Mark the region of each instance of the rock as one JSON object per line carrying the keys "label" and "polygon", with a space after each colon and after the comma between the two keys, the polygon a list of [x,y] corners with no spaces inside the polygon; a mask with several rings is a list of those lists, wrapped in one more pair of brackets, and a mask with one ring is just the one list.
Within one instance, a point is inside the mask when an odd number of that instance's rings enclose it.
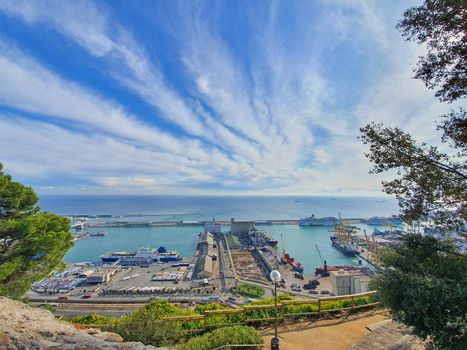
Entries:
{"label": "rock", "polygon": [[99,333],[93,335],[93,336],[100,339],[111,342],[123,342],[123,339],[119,334],[111,332],[101,332]]}
{"label": "rock", "polygon": [[98,349],[94,346],[86,345],[75,345],[74,350],[95,350]]}
{"label": "rock", "polygon": [[100,333],[100,330],[93,328],[90,328],[86,329],[81,330],[86,333],[92,335],[96,335],[94,334]]}
{"label": "rock", "polygon": [[6,334],[0,331],[0,346],[4,346],[9,344],[11,342],[10,337]]}
{"label": "rock", "polygon": [[39,342],[41,346],[45,349],[52,350],[57,350],[62,348],[62,345],[59,343],[51,341],[44,339],[39,339]]}

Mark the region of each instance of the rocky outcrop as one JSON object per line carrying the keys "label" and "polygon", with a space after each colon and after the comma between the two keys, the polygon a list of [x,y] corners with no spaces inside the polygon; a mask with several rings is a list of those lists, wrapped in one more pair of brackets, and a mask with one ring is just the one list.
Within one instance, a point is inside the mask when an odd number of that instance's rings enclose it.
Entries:
{"label": "rocky outcrop", "polygon": [[82,330],[78,329],[71,324],[64,321],[55,320],[53,314],[48,311],[38,308],[30,307],[22,303],[8,299],[0,296],[0,350],[7,350],[27,350],[31,349],[38,350],[46,349],[49,350],[91,350],[100,349],[111,350],[115,349],[136,350],[153,350],[157,348],[135,342],[124,342],[119,334],[108,332],[102,332],[99,330]]}

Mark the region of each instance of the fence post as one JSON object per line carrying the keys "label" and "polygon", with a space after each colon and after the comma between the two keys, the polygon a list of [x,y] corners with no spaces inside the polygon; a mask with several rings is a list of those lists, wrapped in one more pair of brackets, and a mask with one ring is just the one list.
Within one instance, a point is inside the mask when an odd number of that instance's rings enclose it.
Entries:
{"label": "fence post", "polygon": [[354,309],[355,303],[355,299],[353,295],[351,297],[351,312],[352,314]]}
{"label": "fence post", "polygon": [[322,299],[318,298],[318,303],[319,311],[318,309],[319,314],[319,318],[321,318],[321,300]]}

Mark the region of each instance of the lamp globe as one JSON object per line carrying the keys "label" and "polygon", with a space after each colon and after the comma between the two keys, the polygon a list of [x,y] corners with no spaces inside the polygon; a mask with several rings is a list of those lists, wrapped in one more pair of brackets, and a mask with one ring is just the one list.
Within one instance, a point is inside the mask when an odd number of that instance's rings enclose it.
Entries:
{"label": "lamp globe", "polygon": [[281,281],[281,276],[280,272],[276,270],[272,270],[270,274],[270,277],[272,281],[276,283]]}

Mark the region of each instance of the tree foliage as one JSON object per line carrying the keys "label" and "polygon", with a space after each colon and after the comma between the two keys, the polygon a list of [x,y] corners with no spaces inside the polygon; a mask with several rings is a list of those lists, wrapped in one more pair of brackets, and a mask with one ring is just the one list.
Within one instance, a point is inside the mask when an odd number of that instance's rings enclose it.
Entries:
{"label": "tree foliage", "polygon": [[[402,212],[404,220],[409,223],[430,219],[439,226],[452,229],[462,229],[467,216],[467,194],[466,190],[467,168],[464,154],[450,155],[439,151],[437,147],[424,144],[418,145],[412,136],[397,127],[393,128],[387,127],[377,123],[371,123],[360,129],[362,133],[361,140],[370,146],[370,150],[366,155],[374,164],[373,173],[380,173],[395,169],[400,177],[390,181],[383,182],[383,188],[385,192],[396,197]],[[457,133],[462,131],[452,129],[453,120],[443,126],[450,132]],[[461,139],[457,137],[457,143],[462,143]]]}
{"label": "tree foliage", "polygon": [[[397,127],[391,128],[378,123],[371,123],[361,128],[363,142],[371,147],[366,156],[374,163],[373,174],[394,170],[401,177],[383,183],[384,192],[396,196],[404,218],[409,223],[421,220],[433,220],[437,226],[450,229],[454,228],[461,229],[467,218],[467,118],[465,109],[460,108],[443,116],[437,128],[443,132],[441,141],[449,145],[452,150],[442,153],[437,147],[417,143],[413,137]],[[420,58],[415,73],[415,78],[422,80],[431,89],[438,89],[435,95],[443,101],[452,102],[465,98],[467,94],[467,3],[462,0],[427,0],[420,6],[405,10],[404,17],[397,26],[407,39],[426,45],[428,53]]]}
{"label": "tree foliage", "polygon": [[467,75],[466,71],[467,61],[467,6],[465,0],[426,0],[423,5],[406,10],[403,19],[398,23],[397,27],[407,39],[421,44],[425,44],[428,51],[426,55],[421,57],[415,70],[415,78],[423,80],[429,89],[439,88],[435,95],[443,101],[451,102],[460,98],[465,97],[467,88]]}
{"label": "tree foliage", "polygon": [[424,339],[430,337],[436,347],[443,349],[452,349],[457,345],[465,340],[467,333],[467,273],[467,258],[459,254],[455,246],[446,241],[439,241],[432,237],[417,235],[408,235],[401,246],[386,251],[379,257],[384,268],[372,282],[374,287],[379,290],[379,296],[384,304],[390,307],[393,318],[413,328],[414,333]]}
{"label": "tree foliage", "polygon": [[32,283],[46,276],[55,269],[62,266],[65,253],[72,245],[72,237],[68,220],[63,217],[47,212],[41,212],[37,205],[38,199],[32,189],[12,180],[11,176],[4,174],[0,162],[0,294],[15,298],[21,297],[30,287]]}

